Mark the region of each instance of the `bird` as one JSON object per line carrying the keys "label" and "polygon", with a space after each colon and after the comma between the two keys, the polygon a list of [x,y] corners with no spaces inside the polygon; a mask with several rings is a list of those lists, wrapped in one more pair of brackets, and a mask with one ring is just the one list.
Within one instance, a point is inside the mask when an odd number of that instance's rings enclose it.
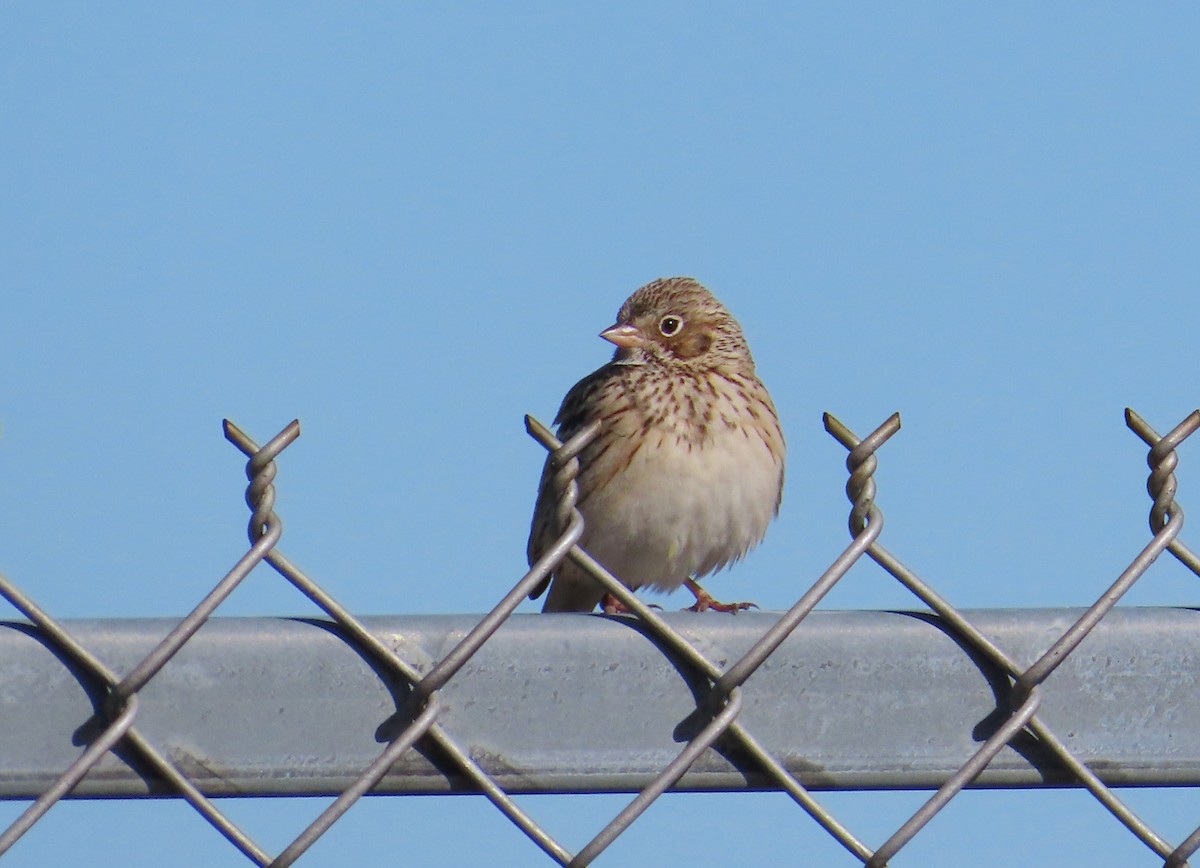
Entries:
{"label": "bird", "polygon": [[[684,585],[697,599],[691,610],[736,612],[756,604],[718,602],[695,581],[738,560],[761,541],[782,503],[786,448],[774,402],[759,377],[740,324],[706,287],[691,277],[658,278],[636,290],[621,306],[614,324],[599,335],[616,346],[612,360],[575,384],[567,393],[554,420],[558,439],[564,442],[597,419],[600,432],[579,454],[577,507],[585,524],[578,544],[628,588],[670,592]],[[598,604],[611,614],[627,609],[569,557],[529,594],[535,600],[550,586],[542,612],[593,612]],[[555,513],[559,497],[552,454],[543,466],[526,553],[531,567],[564,531]]]}

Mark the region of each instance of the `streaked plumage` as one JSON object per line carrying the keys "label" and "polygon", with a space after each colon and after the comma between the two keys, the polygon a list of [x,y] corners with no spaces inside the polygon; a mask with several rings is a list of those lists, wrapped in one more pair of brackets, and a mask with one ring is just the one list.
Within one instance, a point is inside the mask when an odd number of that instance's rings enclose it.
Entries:
{"label": "streaked plumage", "polygon": [[[739,324],[709,291],[689,277],[659,279],[637,290],[621,307],[616,324],[600,334],[618,346],[612,361],[577,383],[567,394],[555,419],[559,440],[567,440],[595,418],[604,420],[600,434],[580,454],[578,506],[586,523],[581,545],[628,587],[671,592],[691,577],[702,577],[738,559],[761,541],[781,502],[786,444],[770,397],[759,378]],[[543,612],[592,611],[604,596],[602,588],[568,561],[555,572]],[[561,533],[555,519],[555,493],[548,463],[542,477],[527,550],[531,565]]]}

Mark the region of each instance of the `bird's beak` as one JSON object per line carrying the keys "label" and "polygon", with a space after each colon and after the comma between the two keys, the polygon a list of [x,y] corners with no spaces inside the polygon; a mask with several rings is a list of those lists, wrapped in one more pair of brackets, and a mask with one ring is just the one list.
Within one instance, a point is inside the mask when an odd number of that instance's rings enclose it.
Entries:
{"label": "bird's beak", "polygon": [[645,341],[645,336],[636,326],[629,324],[616,324],[601,332],[599,336],[620,348],[629,349],[641,346]]}

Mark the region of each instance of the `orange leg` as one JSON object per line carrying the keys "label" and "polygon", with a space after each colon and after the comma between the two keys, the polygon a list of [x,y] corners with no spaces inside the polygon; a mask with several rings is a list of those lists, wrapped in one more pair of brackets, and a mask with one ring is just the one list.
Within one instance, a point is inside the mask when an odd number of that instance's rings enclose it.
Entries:
{"label": "orange leg", "polygon": [[602,611],[606,614],[612,615],[621,614],[628,614],[630,610],[614,595],[610,593],[606,593],[601,603]]}
{"label": "orange leg", "polygon": [[711,610],[735,614],[739,611],[759,607],[756,603],[748,602],[721,603],[713,597],[693,579],[689,578],[685,580],[684,585],[696,598],[695,604],[687,609],[687,611],[700,612]]}
{"label": "orange leg", "polygon": [[[606,593],[601,603],[601,607],[604,614],[613,615],[630,614],[631,610],[614,595],[610,593]],[[647,604],[649,608],[661,610],[662,606],[652,603]]]}

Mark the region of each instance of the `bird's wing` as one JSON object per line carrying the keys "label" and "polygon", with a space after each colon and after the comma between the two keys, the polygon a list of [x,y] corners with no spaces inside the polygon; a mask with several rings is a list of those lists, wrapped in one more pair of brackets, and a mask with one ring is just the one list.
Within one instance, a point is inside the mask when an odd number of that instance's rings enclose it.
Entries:
{"label": "bird's wing", "polygon": [[[554,420],[557,427],[556,435],[560,442],[566,442],[583,428],[590,420],[594,403],[605,389],[619,388],[620,369],[609,363],[578,382],[567,393]],[[559,537],[565,528],[561,526],[555,515],[559,494],[554,484],[554,476],[558,469],[549,454],[542,470],[527,549],[528,562],[532,566]],[[601,444],[605,438],[598,436],[580,455],[581,464],[585,466],[601,454],[604,448]],[[582,502],[601,480],[590,474],[581,474],[577,479],[580,489],[578,502]],[[548,578],[530,593],[530,598],[535,599],[543,593],[549,583]]]}

